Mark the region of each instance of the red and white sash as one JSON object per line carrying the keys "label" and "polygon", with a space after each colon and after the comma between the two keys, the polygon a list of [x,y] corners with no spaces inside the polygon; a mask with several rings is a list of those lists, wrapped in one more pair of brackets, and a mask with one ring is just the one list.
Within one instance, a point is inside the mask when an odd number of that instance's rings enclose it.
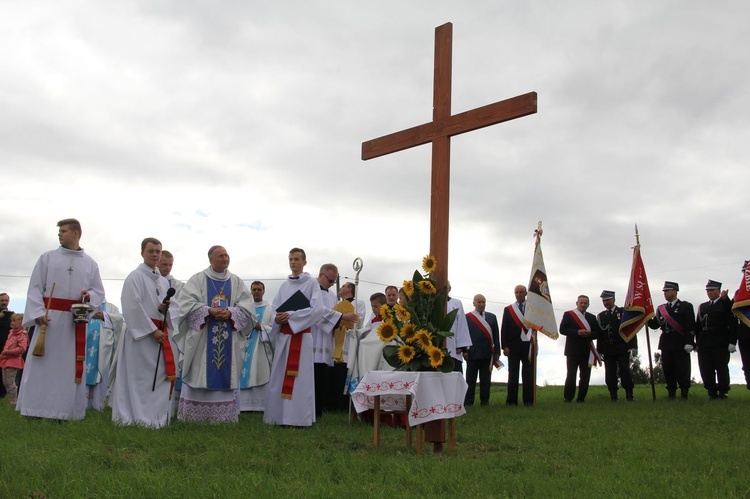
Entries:
{"label": "red and white sash", "polygon": [[520,339],[525,342],[530,342],[529,355],[529,360],[532,361],[535,355],[536,347],[536,343],[533,330],[529,329],[524,323],[524,318],[523,314],[518,306],[518,303],[514,303],[508,306],[508,308],[511,317],[520,330]]}
{"label": "red and white sash", "polygon": [[[589,356],[588,363],[589,367],[597,367],[603,364],[601,356],[595,348],[592,339],[588,338]],[[592,331],[591,327],[586,318],[585,315],[576,309],[572,310],[568,312],[578,325],[580,329],[588,331],[590,333]]]}
{"label": "red and white sash", "polygon": [[499,367],[499,363],[495,362],[495,348],[493,342],[490,325],[487,322],[483,316],[482,316],[474,310],[465,315],[469,318],[472,322],[485,336],[490,346],[491,352],[493,356],[493,364],[495,367]]}

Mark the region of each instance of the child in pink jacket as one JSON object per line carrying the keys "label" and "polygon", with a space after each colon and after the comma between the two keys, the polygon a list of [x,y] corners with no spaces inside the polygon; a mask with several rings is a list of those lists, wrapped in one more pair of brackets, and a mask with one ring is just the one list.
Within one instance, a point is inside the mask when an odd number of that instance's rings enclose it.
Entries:
{"label": "child in pink jacket", "polygon": [[0,354],[0,368],[2,368],[2,380],[7,392],[7,398],[12,405],[16,405],[17,395],[17,389],[16,380],[18,371],[24,367],[22,356],[26,351],[28,347],[28,336],[26,332],[22,327],[23,319],[23,314],[16,313],[11,316],[10,325],[11,329],[2,352]]}

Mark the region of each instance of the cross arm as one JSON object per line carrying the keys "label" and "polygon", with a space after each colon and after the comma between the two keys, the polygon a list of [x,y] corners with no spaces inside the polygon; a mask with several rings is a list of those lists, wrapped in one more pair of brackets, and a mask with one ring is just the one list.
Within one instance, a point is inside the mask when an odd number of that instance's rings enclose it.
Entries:
{"label": "cross arm", "polygon": [[526,116],[537,112],[537,95],[535,91],[526,94],[501,101],[401,131],[362,143],[362,160],[367,160],[410,148],[430,142],[437,138],[446,136],[450,137],[499,123]]}

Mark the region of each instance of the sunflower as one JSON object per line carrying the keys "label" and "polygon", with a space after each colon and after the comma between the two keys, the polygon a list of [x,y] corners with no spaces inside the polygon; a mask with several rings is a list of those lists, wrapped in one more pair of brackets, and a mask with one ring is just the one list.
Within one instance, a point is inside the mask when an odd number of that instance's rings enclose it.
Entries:
{"label": "sunflower", "polygon": [[421,292],[427,295],[435,294],[436,293],[436,289],[432,282],[428,280],[423,280],[419,282],[419,288]]}
{"label": "sunflower", "polygon": [[392,315],[391,308],[387,305],[389,304],[382,304],[379,310],[380,314],[384,321],[388,321],[392,319]]}
{"label": "sunflower", "polygon": [[388,321],[383,321],[377,330],[377,334],[381,341],[385,342],[389,342],[394,340],[398,332],[397,328],[392,322]]}
{"label": "sunflower", "polygon": [[402,363],[406,364],[411,361],[414,357],[416,352],[414,348],[409,345],[403,344],[398,347],[398,356]]}
{"label": "sunflower", "polygon": [[425,272],[430,273],[434,272],[436,270],[437,266],[436,262],[435,257],[431,256],[432,255],[428,255],[423,258],[422,263],[422,267]]}
{"label": "sunflower", "polygon": [[414,285],[413,281],[409,280],[405,280],[404,282],[403,280],[403,290],[407,297],[411,297],[413,295],[414,289]]}
{"label": "sunflower", "polygon": [[419,343],[423,350],[427,351],[432,345],[431,336],[427,330],[421,329],[414,334],[414,337],[418,343]]}
{"label": "sunflower", "polygon": [[437,347],[432,347],[428,349],[428,354],[430,359],[430,363],[431,367],[436,368],[440,367],[443,363],[444,357],[443,351]]}
{"label": "sunflower", "polygon": [[394,307],[395,313],[397,318],[402,322],[406,322],[410,320],[411,316],[411,315],[408,310],[404,307],[398,304],[397,303]]}
{"label": "sunflower", "polygon": [[411,323],[406,323],[401,329],[400,333],[401,337],[405,339],[405,341],[409,342],[413,340],[415,336],[416,332],[415,326]]}

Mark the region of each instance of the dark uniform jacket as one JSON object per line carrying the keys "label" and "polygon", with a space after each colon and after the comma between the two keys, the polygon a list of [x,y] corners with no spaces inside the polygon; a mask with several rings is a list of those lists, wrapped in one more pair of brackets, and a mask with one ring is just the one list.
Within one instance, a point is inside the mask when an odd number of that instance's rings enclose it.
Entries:
{"label": "dark uniform jacket", "polygon": [[729,343],[736,344],[737,339],[736,335],[737,325],[737,320],[731,311],[732,301],[728,299],[719,299],[714,303],[708,301],[700,304],[696,320],[696,338],[698,347],[726,347]]}
{"label": "dark uniform jacket", "polygon": [[597,318],[602,331],[597,341],[597,350],[604,355],[615,355],[627,353],[629,349],[637,348],[637,338],[634,336],[629,343],[624,341],[619,333],[619,329],[624,308],[615,306],[610,310],[604,310],[598,314]]}
{"label": "dark uniform jacket", "polygon": [[684,334],[673,328],[667,321],[662,318],[660,310],[657,308],[655,315],[648,323],[648,327],[652,329],[661,329],[662,333],[659,340],[658,348],[662,350],[683,350],[686,344],[694,345],[695,319],[694,309],[691,303],[682,301],[678,299],[672,309],[669,313],[683,329]]}

